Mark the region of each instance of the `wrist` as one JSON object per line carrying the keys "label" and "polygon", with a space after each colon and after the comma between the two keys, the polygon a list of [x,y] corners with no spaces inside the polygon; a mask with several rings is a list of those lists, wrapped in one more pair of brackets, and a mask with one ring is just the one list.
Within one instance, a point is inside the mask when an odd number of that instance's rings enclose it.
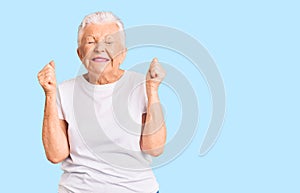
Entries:
{"label": "wrist", "polygon": [[56,99],[56,92],[47,92],[46,94],[45,92],[46,99]]}
{"label": "wrist", "polygon": [[156,93],[151,93],[147,95],[148,99],[148,105],[156,103],[159,103],[160,101],[159,97],[158,92],[154,92]]}

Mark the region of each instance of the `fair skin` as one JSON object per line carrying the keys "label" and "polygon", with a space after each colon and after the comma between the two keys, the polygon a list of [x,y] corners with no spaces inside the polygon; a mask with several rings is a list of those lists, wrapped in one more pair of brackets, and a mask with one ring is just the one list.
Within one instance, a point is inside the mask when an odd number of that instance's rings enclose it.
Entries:
{"label": "fair skin", "polygon": [[38,79],[45,93],[45,103],[43,124],[42,131],[42,138],[46,156],[49,161],[53,163],[58,163],[62,161],[69,156],[70,151],[69,146],[67,132],[67,128],[68,126],[66,120],[59,120],[58,113],[56,103],[56,99],[57,95],[56,90],[55,65],[53,61],[52,61],[44,67],[38,74]]}
{"label": "fair skin", "polygon": [[[88,24],[84,29],[80,37],[80,44],[77,50],[78,55],[88,72],[83,77],[92,84],[107,84],[117,81],[125,71],[119,68],[125,57],[127,49],[120,33],[119,28],[116,23],[106,23],[104,24]],[[67,131],[68,125],[66,121],[58,119],[56,100],[57,95],[56,90],[55,63],[52,61],[38,73],[38,80],[44,91],[46,96],[44,114],[42,133],[42,138],[45,151],[48,160],[53,163],[59,163],[68,157],[70,153]],[[142,136],[141,134],[140,145],[142,151],[153,156],[158,156],[162,153],[166,140],[166,129],[160,103],[158,92],[159,86],[165,75],[165,72],[155,57],[150,65],[146,78],[146,88],[148,100],[148,105],[147,112],[141,117],[143,125]]]}

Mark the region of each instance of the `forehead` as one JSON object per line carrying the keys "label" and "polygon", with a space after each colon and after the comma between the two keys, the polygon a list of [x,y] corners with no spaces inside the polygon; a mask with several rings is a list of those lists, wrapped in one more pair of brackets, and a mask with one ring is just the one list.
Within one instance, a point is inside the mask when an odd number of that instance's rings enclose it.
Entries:
{"label": "forehead", "polygon": [[87,36],[92,36],[100,38],[105,36],[108,35],[112,35],[116,34],[119,30],[119,26],[115,23],[105,23],[103,24],[89,24],[83,29],[82,38],[86,37]]}

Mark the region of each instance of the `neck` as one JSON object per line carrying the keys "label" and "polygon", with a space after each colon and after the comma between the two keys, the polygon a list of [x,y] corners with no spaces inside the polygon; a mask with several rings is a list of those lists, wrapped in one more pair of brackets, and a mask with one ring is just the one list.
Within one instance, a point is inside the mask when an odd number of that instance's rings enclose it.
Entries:
{"label": "neck", "polygon": [[89,72],[86,74],[84,76],[85,79],[92,84],[100,85],[107,84],[115,82],[120,79],[123,74],[124,74],[124,70],[120,69],[116,69],[118,70],[112,70],[107,72],[103,72],[99,74],[94,74],[96,73]]}

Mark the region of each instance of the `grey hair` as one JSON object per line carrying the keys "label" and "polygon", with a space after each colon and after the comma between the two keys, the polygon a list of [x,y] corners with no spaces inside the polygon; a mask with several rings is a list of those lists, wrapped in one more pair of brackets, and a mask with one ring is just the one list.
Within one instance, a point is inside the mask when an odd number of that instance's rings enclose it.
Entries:
{"label": "grey hair", "polygon": [[121,31],[124,33],[121,33],[123,37],[121,38],[124,39],[124,45],[125,43],[125,35],[123,22],[115,15],[111,12],[94,12],[96,13],[92,13],[84,17],[84,18],[78,28],[78,40],[77,38],[78,47],[80,46],[81,40],[81,38],[80,40],[84,28],[89,24],[100,24],[111,23],[115,23],[118,25],[119,29],[119,31]]}

